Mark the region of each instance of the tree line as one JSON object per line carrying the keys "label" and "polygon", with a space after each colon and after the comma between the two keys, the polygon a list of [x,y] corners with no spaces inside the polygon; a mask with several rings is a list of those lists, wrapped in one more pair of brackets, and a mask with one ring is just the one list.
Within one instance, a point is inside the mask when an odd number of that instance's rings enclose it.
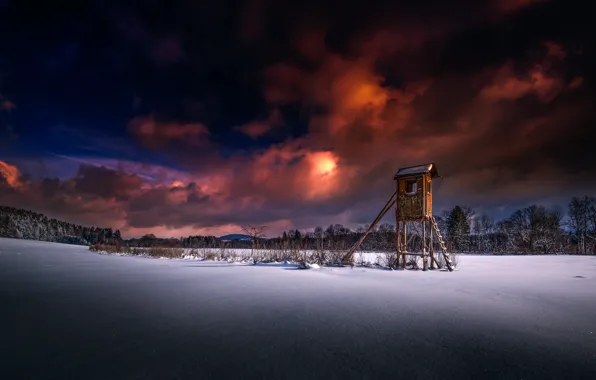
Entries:
{"label": "tree line", "polygon": [[[472,208],[459,205],[435,218],[450,252],[511,253],[534,254],[567,253],[582,254],[596,254],[596,197],[584,196],[571,198],[567,208],[567,218],[560,210],[534,205],[517,210],[504,220],[495,221],[489,214],[477,214]],[[120,231],[109,228],[87,227],[48,218],[42,214],[26,210],[0,206],[0,236],[87,245],[97,244],[118,245],[133,247],[206,248],[248,248],[271,249],[310,250],[323,254],[347,251],[368,229],[367,225],[359,227],[354,231],[339,224],[331,224],[327,228],[317,227],[313,231],[303,232],[297,229],[285,231],[278,237],[265,238],[266,226],[244,226],[243,230],[251,239],[224,241],[214,236],[191,236],[180,238],[159,238],[151,234],[145,235],[140,238],[122,239]],[[376,227],[360,246],[361,251],[391,252],[396,247],[395,224],[383,223]],[[410,251],[422,245],[418,237],[412,237]]]}
{"label": "tree line", "polygon": [[[497,221],[488,214],[477,214],[473,208],[458,205],[440,215],[435,217],[449,252],[508,253],[537,254],[565,253],[580,254],[596,254],[596,197],[584,196],[572,198],[567,207],[567,217],[557,208],[550,209],[540,205],[532,205],[515,211],[507,218]],[[362,236],[369,226],[359,227],[356,231],[352,231],[339,224],[333,224],[324,229],[317,226],[313,232],[302,233],[298,230],[289,230],[277,238],[269,239],[266,243],[272,246],[297,245],[302,249],[318,250],[323,249],[335,249],[346,250]],[[382,223],[375,228],[363,242],[359,249],[365,251],[376,251],[385,252],[396,249],[395,225],[390,223]],[[419,237],[413,235],[409,244],[409,250],[413,251],[422,245]],[[435,250],[439,249],[437,241]]]}
{"label": "tree line", "polygon": [[550,209],[539,205],[534,205],[517,210],[504,220],[496,221],[487,214],[476,215],[473,209],[457,206],[441,219],[442,228],[447,238],[448,248],[454,251],[465,252],[469,251],[480,252],[508,252],[541,254],[558,253],[596,254],[596,198],[590,196],[572,197],[567,208],[567,217],[557,208]]}
{"label": "tree line", "polygon": [[120,231],[109,228],[87,227],[71,223],[48,218],[45,215],[27,210],[4,206],[0,206],[0,237],[5,237],[65,243],[82,245],[97,244],[119,244],[122,240]]}

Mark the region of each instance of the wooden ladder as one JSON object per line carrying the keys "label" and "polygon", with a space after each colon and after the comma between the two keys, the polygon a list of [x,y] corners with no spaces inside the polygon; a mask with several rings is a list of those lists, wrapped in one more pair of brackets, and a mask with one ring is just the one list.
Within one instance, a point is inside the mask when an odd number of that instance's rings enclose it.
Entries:
{"label": "wooden ladder", "polygon": [[435,232],[441,248],[447,267],[449,271],[453,271],[453,265],[451,260],[447,253],[447,249],[445,244],[441,233],[435,218],[433,215],[431,218],[431,223],[433,228]]}

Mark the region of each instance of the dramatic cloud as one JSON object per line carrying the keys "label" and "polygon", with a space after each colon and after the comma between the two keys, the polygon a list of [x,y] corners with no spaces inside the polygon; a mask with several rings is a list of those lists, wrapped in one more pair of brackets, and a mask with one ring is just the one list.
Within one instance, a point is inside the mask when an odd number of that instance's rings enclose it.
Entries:
{"label": "dramatic cloud", "polygon": [[309,71],[283,64],[274,66],[266,71],[267,84],[264,95],[271,104],[282,104],[299,101],[312,115],[310,119],[310,128],[312,132],[337,137],[353,133],[352,140],[360,134],[363,140],[371,139],[373,133],[404,128],[412,115],[410,104],[428,88],[432,80],[409,84],[402,88],[393,88],[383,85],[384,78],[373,71],[373,62],[366,59],[346,59],[334,54],[329,53],[320,67],[315,71]]}
{"label": "dramatic cloud", "polygon": [[124,41],[119,41],[120,44],[125,41],[129,43],[124,49],[129,50],[140,46],[153,63],[159,66],[176,63],[184,59],[186,55],[181,39],[174,33],[170,31],[152,31],[149,26],[136,15],[125,7],[116,6],[109,16],[111,20],[110,26],[120,32]]}
{"label": "dramatic cloud", "polygon": [[22,181],[13,179],[21,177],[19,171],[7,163],[0,162],[0,168],[3,168],[1,177],[10,185],[10,191],[2,191],[0,186],[0,203],[45,213],[49,216],[87,225],[117,226],[124,216],[121,209],[122,204],[112,197],[104,198],[92,193],[79,192],[76,187],[76,180],[72,179],[66,181],[62,181],[56,178],[48,178],[38,181]]}
{"label": "dramatic cloud", "polygon": [[266,120],[253,121],[243,125],[235,128],[237,130],[241,132],[254,139],[255,139],[265,134],[275,127],[280,126],[283,122],[283,117],[279,109],[274,109]]}
{"label": "dramatic cloud", "polygon": [[[72,127],[52,128],[67,141],[39,161],[62,160],[72,168],[67,174],[53,161],[40,176],[33,165],[8,156],[1,169],[3,182],[1,202],[33,208],[67,220],[119,227],[126,237],[149,233],[160,235],[218,234],[238,232],[245,223],[267,224],[270,237],[285,229],[342,223],[352,228],[371,221],[394,189],[393,176],[398,167],[435,161],[443,177],[436,181],[435,213],[461,203],[500,216],[533,202],[563,206],[568,197],[594,192],[594,131],[593,52],[586,36],[587,6],[548,0],[521,0],[385,2],[343,5],[340,13],[332,3],[290,3],[255,0],[238,9],[201,2],[185,2],[158,22],[146,16],[157,9],[148,4],[144,10],[113,8],[108,19],[117,21],[109,29],[124,41],[112,41],[108,50],[77,53],[78,65],[115,65],[106,77],[119,84],[107,97],[120,105],[103,104],[89,107],[100,96],[88,93],[84,99],[70,102],[67,116],[82,108],[85,118],[72,122]],[[100,143],[83,126],[96,123],[95,129],[107,128]],[[84,81],[93,68],[72,77]],[[100,91],[105,83],[85,82]],[[45,101],[57,110],[61,101]],[[23,124],[42,123],[34,117]]]}
{"label": "dramatic cloud", "polygon": [[21,178],[21,174],[18,169],[14,166],[6,163],[0,160],[0,183],[4,183],[12,188],[20,188],[22,185]]}
{"label": "dramatic cloud", "polygon": [[129,124],[130,131],[144,144],[153,148],[158,148],[166,146],[167,144],[175,141],[188,143],[194,145],[204,145],[208,143],[209,130],[203,124],[197,123],[188,123],[168,122],[158,121],[152,116],[138,117],[132,120]]}
{"label": "dramatic cloud", "polygon": [[74,179],[74,189],[78,192],[94,195],[106,199],[113,198],[117,200],[128,200],[134,192],[140,190],[142,183],[140,176],[120,172],[108,169],[104,167],[85,166],[81,166],[77,175]]}
{"label": "dramatic cloud", "polygon": [[562,79],[558,78],[548,77],[538,69],[531,71],[526,78],[521,79],[516,77],[510,68],[505,66],[498,73],[494,83],[483,89],[480,95],[485,99],[497,101],[502,99],[509,100],[515,100],[523,97],[529,94],[535,94],[542,102],[548,102],[552,100],[563,87]]}
{"label": "dramatic cloud", "polygon": [[[555,65],[565,58],[567,54],[561,46],[551,42],[546,42],[547,53],[542,62],[531,68],[528,73],[521,75],[516,75],[514,64],[510,62],[499,69],[490,85],[482,89],[480,96],[488,100],[498,101],[499,100],[517,100],[529,94],[536,95],[542,102],[549,103],[565,87],[565,83],[561,77],[556,77],[557,73],[553,72],[549,73]],[[578,86],[576,77],[574,84],[573,82],[568,86],[575,89]]]}

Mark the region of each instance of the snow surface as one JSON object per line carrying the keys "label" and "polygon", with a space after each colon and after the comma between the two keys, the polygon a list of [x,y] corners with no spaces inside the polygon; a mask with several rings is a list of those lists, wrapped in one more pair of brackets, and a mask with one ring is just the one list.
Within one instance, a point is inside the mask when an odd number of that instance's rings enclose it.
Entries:
{"label": "snow surface", "polygon": [[90,252],[84,247],[24,240],[0,239],[0,379],[26,378],[129,379],[283,379],[442,378],[465,379],[596,379],[596,257],[560,256],[461,256],[459,271],[393,271],[370,268],[322,268],[315,270],[297,270],[294,264],[247,265],[236,263],[183,260],[160,260],[138,257],[102,255]]}
{"label": "snow surface", "polygon": [[425,173],[431,170],[433,164],[425,164],[421,165],[410,167],[399,169],[395,176],[396,177],[408,175],[413,174],[420,174]]}

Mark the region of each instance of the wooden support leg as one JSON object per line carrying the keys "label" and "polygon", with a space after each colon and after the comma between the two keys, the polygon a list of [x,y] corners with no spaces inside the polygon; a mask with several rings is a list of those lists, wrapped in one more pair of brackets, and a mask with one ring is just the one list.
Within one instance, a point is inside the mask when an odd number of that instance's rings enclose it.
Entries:
{"label": "wooden support leg", "polygon": [[429,248],[430,260],[431,270],[434,270],[435,268],[434,246],[433,245],[433,235],[432,228],[430,225],[430,221],[429,223]]}
{"label": "wooden support leg", "polygon": [[429,270],[428,269],[427,257],[426,236],[426,223],[423,219],[422,222],[422,253],[423,267],[423,271]]}
{"label": "wooden support leg", "polygon": [[402,249],[402,268],[405,269],[406,269],[406,261],[407,241],[407,222],[403,221],[403,246],[401,247]]}
{"label": "wooden support leg", "polygon": [[395,263],[392,264],[397,268],[398,266],[399,268],[400,260],[400,255],[401,249],[400,245],[401,241],[401,235],[399,217],[399,204],[400,203],[396,202],[396,208],[395,212],[396,222],[396,250]]}

